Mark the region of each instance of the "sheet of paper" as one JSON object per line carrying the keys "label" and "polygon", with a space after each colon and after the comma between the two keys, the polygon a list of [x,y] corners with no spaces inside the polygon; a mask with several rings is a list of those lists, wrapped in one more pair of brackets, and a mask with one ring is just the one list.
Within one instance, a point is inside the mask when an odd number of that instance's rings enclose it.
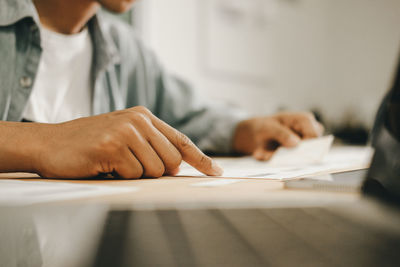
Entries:
{"label": "sheet of paper", "polygon": [[134,192],[139,189],[136,187],[122,187],[106,186],[83,184],[81,184],[58,182],[24,181],[8,179],[0,180],[0,204],[5,205],[27,205],[39,203],[73,199],[105,195]]}
{"label": "sheet of paper", "polygon": [[[290,166],[279,166],[265,162],[258,161],[250,157],[228,158],[217,158],[216,160],[224,170],[224,174],[219,178],[241,178],[264,179],[280,180],[295,179],[308,176],[329,174],[332,173],[368,168],[373,154],[373,149],[369,147],[341,146],[339,147],[332,147],[325,157],[321,161],[317,163],[301,164],[297,163]],[[204,175],[187,164],[183,162],[179,176],[183,176],[204,177]]]}
{"label": "sheet of paper", "polygon": [[243,179],[213,179],[215,180],[199,182],[191,184],[191,186],[198,187],[216,187],[223,186],[243,181]]}
{"label": "sheet of paper", "polygon": [[299,145],[293,148],[288,148],[282,147],[278,148],[269,162],[270,166],[286,166],[301,165],[318,163],[322,162],[325,157],[328,153],[331,147],[334,137],[331,135],[319,138],[315,138],[301,141]]}

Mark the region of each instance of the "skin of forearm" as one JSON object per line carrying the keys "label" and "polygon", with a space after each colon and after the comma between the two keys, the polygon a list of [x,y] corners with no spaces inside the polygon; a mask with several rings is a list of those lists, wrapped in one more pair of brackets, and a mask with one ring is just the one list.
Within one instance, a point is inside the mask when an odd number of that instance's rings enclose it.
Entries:
{"label": "skin of forearm", "polygon": [[29,172],[36,173],[45,178],[88,178],[107,173],[112,173],[119,178],[131,179],[145,177],[160,177],[164,175],[176,175],[183,160],[206,175],[222,175],[222,170],[215,162],[196,147],[189,138],[159,119],[144,107],[134,107],[129,109],[74,120],[56,124],[25,123],[15,122],[0,122],[0,172]]}
{"label": "skin of forearm", "polygon": [[43,137],[40,133],[42,128],[47,126],[43,124],[34,123],[6,122],[2,121],[0,124],[0,172],[36,172],[37,168],[35,160],[36,161],[40,154],[41,140]]}
{"label": "skin of forearm", "polygon": [[[52,124],[9,122],[0,121],[0,172],[28,172],[37,173],[43,177],[62,178],[75,178],[92,177],[102,173],[117,173],[119,177],[129,179],[144,177],[159,177],[165,174],[174,175],[183,160],[207,175],[222,175],[222,169],[210,158],[205,155],[186,136],[159,119],[144,107],[134,107],[129,109],[114,112],[75,120],[58,124]],[[323,128],[312,115],[305,113],[282,113],[274,116],[254,118],[239,123],[234,136],[234,147],[236,151],[247,154],[251,154],[259,160],[268,160],[273,153],[268,144],[274,142],[284,146],[291,147],[297,144],[301,138],[312,138],[322,135]]]}

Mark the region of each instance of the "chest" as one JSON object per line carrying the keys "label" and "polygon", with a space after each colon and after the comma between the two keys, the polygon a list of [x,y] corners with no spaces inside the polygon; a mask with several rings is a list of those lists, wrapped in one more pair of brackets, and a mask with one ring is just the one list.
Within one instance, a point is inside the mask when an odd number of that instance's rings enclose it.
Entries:
{"label": "chest", "polygon": [[0,57],[1,61],[0,68],[0,118],[3,120],[15,121],[19,119],[22,109],[30,95],[36,76],[37,69],[40,59],[41,53],[39,33],[37,27],[32,23],[24,23],[22,21],[13,25],[0,27]]}

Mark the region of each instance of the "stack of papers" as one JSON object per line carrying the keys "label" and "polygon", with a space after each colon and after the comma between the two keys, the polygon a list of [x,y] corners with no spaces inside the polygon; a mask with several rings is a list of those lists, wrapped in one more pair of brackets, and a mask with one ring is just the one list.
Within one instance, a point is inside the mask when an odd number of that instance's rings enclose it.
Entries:
{"label": "stack of papers", "polygon": [[335,138],[331,135],[323,137],[305,140],[303,141],[297,146],[293,148],[288,148],[282,147],[278,148],[274,155],[268,163],[272,166],[287,166],[302,165],[320,163],[328,154],[331,148],[334,139]]}
{"label": "stack of papers", "polygon": [[[372,159],[373,151],[372,147],[342,146],[330,148],[334,137],[327,136],[322,138],[306,140],[296,147],[291,149],[283,148],[278,149],[274,156],[271,160],[266,162],[258,161],[250,157],[228,158],[219,158],[215,159],[221,166],[224,170],[224,174],[219,178],[246,178],[261,179],[284,180],[341,172],[368,168]],[[204,175],[187,164],[183,162],[179,176],[205,177]]]}

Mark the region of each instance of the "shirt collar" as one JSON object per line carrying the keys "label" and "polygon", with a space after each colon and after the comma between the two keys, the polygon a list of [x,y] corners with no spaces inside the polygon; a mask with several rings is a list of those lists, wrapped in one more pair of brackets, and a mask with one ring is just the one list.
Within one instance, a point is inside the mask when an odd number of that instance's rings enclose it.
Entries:
{"label": "shirt collar", "polygon": [[13,24],[22,19],[27,17],[31,17],[39,25],[39,17],[35,8],[31,0],[4,0],[0,2],[0,26],[5,26]]}
{"label": "shirt collar", "polygon": [[[95,56],[99,57],[98,61],[99,65],[115,64],[120,62],[120,54],[112,38],[108,32],[104,21],[102,12],[100,10],[88,23],[91,36],[92,36],[94,47],[96,50]],[[24,18],[29,17],[39,26],[40,22],[38,14],[32,0],[2,0],[0,3],[0,26],[4,26],[11,25]]]}
{"label": "shirt collar", "polygon": [[[96,77],[101,72],[106,70],[111,65],[120,63],[121,59],[120,53],[107,28],[106,19],[102,17],[104,16],[100,10],[88,23],[89,30],[91,35],[94,50],[93,73]],[[5,26],[14,24],[23,18],[30,17],[38,25],[40,25],[40,19],[32,0],[0,0],[0,26]]]}
{"label": "shirt collar", "polygon": [[100,10],[88,23],[89,30],[92,38],[93,46],[95,50],[95,55],[96,59],[100,65],[105,66],[109,64],[118,64],[121,59],[119,51],[116,46],[115,42],[113,41],[112,37],[107,29],[106,20]]}

